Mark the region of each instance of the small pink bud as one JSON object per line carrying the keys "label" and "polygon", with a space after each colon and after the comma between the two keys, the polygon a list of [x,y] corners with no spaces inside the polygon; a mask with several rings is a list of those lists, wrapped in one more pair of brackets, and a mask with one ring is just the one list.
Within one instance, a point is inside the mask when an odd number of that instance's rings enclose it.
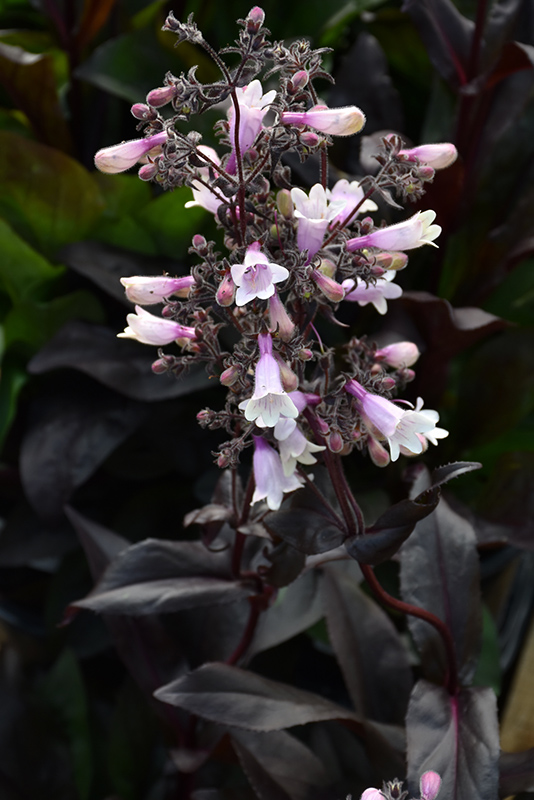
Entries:
{"label": "small pink bud", "polygon": [[263,24],[265,20],[265,13],[261,7],[255,5],[249,12],[246,19],[248,31],[252,33],[257,31]]}
{"label": "small pink bud", "polygon": [[441,784],[441,779],[438,773],[431,771],[427,771],[420,777],[420,788],[421,800],[435,800],[439,792]]}
{"label": "small pink bud", "polygon": [[361,796],[361,800],[384,800],[384,795],[378,790],[374,788],[367,788]]}
{"label": "small pink bud", "polygon": [[380,266],[376,265],[374,265],[371,269],[370,271],[373,276],[379,278],[383,276],[386,272],[387,270]]}
{"label": "small pink bud", "polygon": [[295,93],[306,86],[309,80],[309,73],[305,70],[298,70],[292,77],[290,81],[290,92]]}
{"label": "small pink bud", "polygon": [[203,409],[197,413],[196,418],[197,420],[200,424],[207,423],[211,420],[212,414],[212,412],[208,409]]}
{"label": "small pink bud", "polygon": [[192,243],[193,247],[199,251],[205,250],[207,246],[207,242],[204,236],[198,234],[193,235]]}
{"label": "small pink bud", "polygon": [[417,174],[420,179],[424,181],[430,181],[435,177],[435,170],[431,166],[425,165],[424,166],[420,166],[418,170],[417,169]]}
{"label": "small pink bud", "polygon": [[345,444],[341,435],[338,430],[334,430],[327,436],[327,444],[330,451],[334,453],[338,453],[342,451],[345,445]]}
{"label": "small pink bud", "polygon": [[382,388],[385,390],[391,390],[396,387],[396,382],[394,378],[390,377],[385,377],[382,381]]}
{"label": "small pink bud", "polygon": [[399,150],[398,155],[403,157],[407,160],[413,161],[417,160],[422,163],[430,166],[436,170],[446,168],[456,161],[458,154],[456,147],[451,143],[439,143],[423,145],[408,149]]}
{"label": "small pink bud", "polygon": [[316,147],[320,141],[320,137],[315,133],[311,131],[303,131],[299,137],[301,143],[308,147]]}
{"label": "small pink bud", "polygon": [[168,366],[165,359],[161,358],[152,363],[151,367],[152,371],[156,374],[162,374],[168,371]]}
{"label": "small pink bud", "polygon": [[157,174],[158,170],[157,164],[153,163],[149,163],[144,165],[140,168],[138,172],[138,176],[141,180],[145,181],[149,181]]}
{"label": "small pink bud", "polygon": [[171,86],[167,86],[163,87],[160,87],[150,91],[147,96],[147,103],[151,106],[157,108],[165,105],[173,99],[175,95],[175,87]]}
{"label": "small pink bud", "polygon": [[414,370],[408,369],[403,369],[402,372],[402,379],[407,383],[412,382],[415,378],[416,374]]}
{"label": "small pink bud", "polygon": [[219,305],[224,307],[228,307],[234,302],[235,286],[230,270],[228,270],[225,275],[218,288],[216,294],[216,300]]}
{"label": "small pink bud", "polygon": [[229,387],[235,384],[239,377],[240,373],[240,369],[237,365],[233,365],[224,370],[220,377],[220,381],[223,386]]}
{"label": "small pink bud", "polygon": [[138,139],[125,142],[99,150],[94,157],[95,166],[102,172],[110,174],[114,174],[122,172],[132,167],[153,149],[160,146],[167,140],[167,135],[165,131],[142,139]]}
{"label": "small pink bud", "polygon": [[403,367],[410,367],[418,360],[420,353],[416,344],[412,342],[397,342],[389,345],[376,351],[375,356],[378,360],[382,361],[392,367],[399,369]]}
{"label": "small pink bud", "polygon": [[132,115],[137,119],[144,121],[149,120],[156,118],[156,113],[147,104],[137,103],[131,106],[131,111]]}
{"label": "small pink bud", "polygon": [[316,284],[323,294],[330,300],[335,303],[341,302],[345,295],[345,290],[343,286],[317,269],[312,271],[312,276]]}
{"label": "small pink bud", "polygon": [[380,442],[370,435],[368,441],[368,446],[369,456],[375,465],[381,468],[388,466],[390,462],[390,455]]}
{"label": "small pink bud", "polygon": [[321,435],[326,436],[329,434],[330,430],[329,425],[320,417],[316,415],[315,421]]}
{"label": "small pink bud", "polygon": [[277,354],[274,355],[280,371],[280,376],[283,388],[287,393],[295,391],[298,387],[298,378],[285,361]]}
{"label": "small pink bud", "polygon": [[221,468],[226,468],[229,464],[231,459],[231,455],[229,451],[223,450],[219,455],[217,459],[217,465]]}
{"label": "small pink bud", "polygon": [[302,348],[298,353],[298,358],[302,361],[308,361],[312,359],[313,357],[313,352],[308,348]]}
{"label": "small pink bud", "polygon": [[275,292],[269,299],[270,329],[272,333],[278,333],[278,336],[285,341],[288,341],[292,338],[295,325],[289,316],[276,290]]}

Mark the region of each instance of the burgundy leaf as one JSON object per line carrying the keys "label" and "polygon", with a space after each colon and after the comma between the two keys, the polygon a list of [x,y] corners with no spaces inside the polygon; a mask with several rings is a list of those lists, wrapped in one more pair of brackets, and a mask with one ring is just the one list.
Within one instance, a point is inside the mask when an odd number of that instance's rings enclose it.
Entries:
{"label": "burgundy leaf", "polygon": [[[474,674],[480,649],[482,622],[481,617],[479,575],[479,563],[474,530],[467,520],[455,513],[446,502],[442,499],[435,511],[417,524],[413,532],[400,550],[401,568],[401,593],[404,601],[423,608],[439,617],[449,627],[454,643],[460,680],[467,684]],[[441,681],[446,668],[441,637],[433,626],[415,617],[408,616],[408,623],[416,644],[423,657],[423,665],[429,675]]]}
{"label": "burgundy leaf", "polygon": [[266,559],[270,562],[270,566],[262,568],[262,574],[264,578],[271,586],[279,589],[287,586],[293,582],[301,573],[305,564],[305,555],[286,542],[282,541],[265,554]]}
{"label": "burgundy leaf", "polygon": [[296,508],[298,509],[283,509],[266,517],[264,524],[267,529],[275,536],[279,537],[299,551],[308,555],[327,552],[342,544],[346,537],[345,532],[339,528],[330,516],[306,509]]}
{"label": "burgundy leaf", "polygon": [[232,743],[247,776],[258,797],[264,800],[311,800],[324,790],[328,783],[328,777],[321,762],[307,746],[286,731],[272,731],[268,733],[255,733],[236,730],[231,733]]}
{"label": "burgundy leaf", "polygon": [[357,715],[319,696],[229,665],[218,663],[208,663],[185,676],[157,690],[154,695],[161,700],[218,723],[259,732],[274,731],[327,719],[345,719],[360,723]]}
{"label": "burgundy leaf", "polygon": [[446,689],[422,680],[415,685],[411,698],[407,717],[408,757],[408,777],[412,791],[416,791],[421,774],[428,770],[436,771],[442,778],[440,796],[449,800],[496,800],[498,793],[498,775],[499,741],[496,699],[492,689],[479,687],[461,690],[457,695],[451,696]]}
{"label": "burgundy leaf", "polygon": [[534,747],[530,749],[515,753],[502,752],[500,757],[499,768],[500,773],[499,790],[499,797],[504,798],[524,792],[534,792]]}
{"label": "burgundy leaf", "polygon": [[67,368],[81,371],[108,387],[133,399],[152,402],[181,396],[207,386],[208,379],[203,369],[193,371],[179,380],[168,380],[151,372],[151,365],[156,357],[155,350],[136,342],[118,339],[115,331],[80,321],[71,321],[62,328],[29,363],[28,370],[31,374],[41,374],[54,369]]}
{"label": "burgundy leaf", "polygon": [[83,548],[94,580],[98,581],[108,566],[119,554],[130,546],[130,542],[112,531],[88,519],[77,512],[74,508],[67,506],[65,510],[65,514],[73,526]]}
{"label": "burgundy leaf", "polygon": [[331,567],[325,569],[322,592],[330,640],[343,673],[344,679],[356,711],[363,716],[377,721],[395,724],[403,724],[412,685],[412,677],[406,651],[392,622],[376,603],[362,592],[357,582],[350,575]]}

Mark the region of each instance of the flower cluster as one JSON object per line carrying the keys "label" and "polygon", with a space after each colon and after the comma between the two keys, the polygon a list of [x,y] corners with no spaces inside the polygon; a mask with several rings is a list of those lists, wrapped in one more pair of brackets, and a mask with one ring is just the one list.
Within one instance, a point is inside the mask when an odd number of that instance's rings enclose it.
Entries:
{"label": "flower cluster", "polygon": [[[280,508],[284,495],[300,488],[308,477],[301,469],[330,453],[367,452],[374,463],[382,467],[404,455],[418,455],[448,433],[437,426],[438,412],[391,399],[412,379],[419,352],[414,342],[396,342],[380,349],[365,340],[352,340],[340,354],[322,342],[315,326],[321,316],[333,321],[338,308],[348,303],[373,306],[381,314],[403,293],[396,276],[408,263],[407,251],[427,245],[435,246],[441,230],[431,209],[387,226],[368,215],[378,213],[377,201],[419,197],[435,170],[448,166],[457,154],[452,144],[435,144],[406,149],[397,135],[384,136],[377,176],[338,180],[329,187],[325,164],[332,137],[356,135],[365,125],[365,115],[358,107],[329,108],[318,99],[313,80],[326,76],[321,65],[321,53],[302,40],[288,46],[270,43],[262,10],[255,6],[242,21],[238,46],[229,49],[240,54],[239,66],[228,69],[222,55],[211,49],[194,23],[181,24],[170,14],[164,29],[206,50],[221,71],[220,81],[202,86],[192,70],[187,76],[167,74],[164,86],[151,90],[145,102],[131,107],[144,137],[100,150],[94,158],[98,169],[114,174],[140,163],[139,177],[165,188],[188,185],[194,197],[184,205],[204,207],[220,228],[226,251],[222,256],[203,236],[195,235],[190,252],[196,260],[189,275],[122,278],[128,299],[136,305],[121,336],[159,347],[177,343],[175,353],[159,353],[153,371],[179,374],[198,361],[228,389],[225,407],[217,412],[206,408],[197,415],[201,425],[224,429],[231,435],[216,454],[219,466],[235,466],[244,447],[253,446],[254,502],[265,501],[270,511]],[[227,114],[216,126],[219,140],[218,150],[200,143],[200,134],[184,128],[192,116],[225,101]],[[291,174],[282,157],[289,152],[318,161],[317,182],[306,190],[291,185]],[[279,74],[278,85],[262,84],[259,76],[268,68],[267,75]],[[162,316],[150,313],[143,306],[163,304]],[[235,331],[220,337],[223,328]],[[339,373],[340,357],[346,368]]]}

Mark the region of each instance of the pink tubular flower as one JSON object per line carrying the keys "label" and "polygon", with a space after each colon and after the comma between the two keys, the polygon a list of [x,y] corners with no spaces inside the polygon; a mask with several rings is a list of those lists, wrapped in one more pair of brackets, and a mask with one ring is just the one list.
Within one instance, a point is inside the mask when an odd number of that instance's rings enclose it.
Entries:
{"label": "pink tubular flower", "polygon": [[166,132],[162,132],[149,137],[128,141],[99,150],[94,157],[95,166],[102,172],[112,174],[120,173],[127,170],[132,167],[155,148],[160,146],[167,140],[167,136]]}
{"label": "pink tubular flower", "polygon": [[260,355],[255,371],[255,384],[253,397],[238,404],[239,408],[244,411],[245,418],[250,421],[254,421],[261,427],[274,427],[281,417],[296,418],[298,414],[297,407],[283,388],[281,381],[279,365],[272,354],[272,339],[270,334],[259,334],[258,339]]}
{"label": "pink tubular flower", "polygon": [[293,474],[296,468],[297,462],[307,465],[315,464],[317,460],[313,455],[314,452],[320,452],[327,448],[315,444],[307,440],[294,419],[289,419],[285,418],[279,420],[274,429],[274,434],[279,443],[280,455],[285,475],[289,476]]}
{"label": "pink tubular flower", "polygon": [[441,785],[441,779],[438,773],[431,771],[427,771],[420,777],[420,790],[421,800],[435,800],[439,792]]}
{"label": "pink tubular flower", "polygon": [[178,339],[196,339],[195,328],[181,325],[173,321],[155,316],[138,305],[135,305],[135,314],[127,314],[128,325],[123,332],[118,334],[118,338],[130,338],[146,344],[160,346],[168,344]]}
{"label": "pink tubular flower", "polygon": [[322,185],[318,183],[310,188],[309,196],[300,188],[291,188],[291,198],[295,207],[294,215],[298,220],[297,241],[300,251],[308,250],[310,259],[315,255],[322,245],[327,227],[344,206],[344,201],[335,201],[328,203],[327,195]]}
{"label": "pink tubular flower", "polygon": [[410,161],[415,161],[416,159],[420,162],[432,167],[435,170],[446,168],[456,161],[458,154],[456,147],[451,143],[438,143],[434,144],[427,144],[418,146],[413,148],[400,150],[398,155],[403,156]]}
{"label": "pink tubular flower", "polygon": [[[269,107],[276,97],[276,91],[272,90],[264,94],[260,80],[255,80],[246,86],[235,90],[239,107],[239,127],[238,138],[241,155],[247,152],[252,146],[263,126],[263,119]],[[236,167],[235,144],[235,109],[232,104],[228,112],[228,117],[230,124],[230,141],[233,151],[227,163],[227,171],[234,174]]]}
{"label": "pink tubular flower", "polygon": [[402,288],[396,284],[392,283],[395,277],[395,272],[388,272],[383,277],[377,279],[376,284],[367,284],[361,279],[357,277],[356,282],[352,279],[347,279],[343,281],[342,285],[346,292],[344,300],[352,302],[357,302],[361,307],[371,303],[382,316],[387,312],[387,300],[396,299],[402,295]]}
{"label": "pink tubular flower", "polygon": [[402,251],[417,248],[425,244],[436,246],[433,240],[437,238],[441,232],[441,226],[431,224],[437,215],[431,209],[423,212],[419,211],[412,217],[397,224],[378,229],[369,234],[351,239],[346,242],[347,250],[353,251],[368,247],[375,247],[386,250],[398,250]]}
{"label": "pink tubular flower", "polygon": [[243,264],[234,264],[231,268],[231,273],[234,283],[238,287],[235,300],[237,306],[242,306],[256,298],[267,299],[273,296],[275,292],[274,284],[282,282],[290,275],[286,268],[274,263],[269,262],[267,256],[260,251],[260,242],[255,242],[249,246],[245,255]]}
{"label": "pink tubular flower", "polygon": [[423,450],[423,445],[418,434],[425,434],[433,429],[435,423],[427,416],[415,410],[404,410],[385,398],[367,392],[355,379],[348,381],[344,388],[348,392],[355,397],[359,411],[367,427],[369,427],[374,435],[375,431],[389,442],[391,460],[396,461],[399,456],[401,446],[413,454],[420,454]]}
{"label": "pink tubular flower", "polygon": [[377,350],[375,354],[376,359],[384,362],[388,365],[398,369],[412,366],[418,360],[420,353],[416,344],[412,342],[397,342],[393,343]]}
{"label": "pink tubular flower", "polygon": [[[364,193],[357,181],[350,182],[346,179],[341,179],[335,184],[331,190],[327,189],[326,193],[330,202],[342,202],[343,206],[337,215],[331,220],[334,225],[337,221],[341,224],[344,220],[361,201],[364,197]],[[354,218],[358,215],[365,212],[372,212],[378,210],[378,206],[371,199],[366,199],[362,204]]]}
{"label": "pink tubular flower", "polygon": [[195,281],[192,276],[186,276],[178,278],[165,277],[165,276],[158,277],[131,276],[121,278],[120,282],[124,286],[127,299],[139,305],[151,305],[160,303],[166,298],[172,295],[176,295],[183,298],[188,296],[189,292]]}
{"label": "pink tubular flower", "polygon": [[303,485],[303,479],[295,474],[285,475],[279,454],[261,437],[253,436],[254,446],[253,467],[256,486],[252,500],[252,504],[265,499],[270,510],[274,511],[279,509],[283,498],[283,494],[294,491]]}
{"label": "pink tubular flower", "polygon": [[339,136],[350,136],[360,131],[365,123],[365,115],[357,106],[351,106],[336,108],[329,108],[323,105],[318,105],[305,112],[295,112],[285,111],[281,113],[280,120],[283,124],[306,125],[324,133]]}

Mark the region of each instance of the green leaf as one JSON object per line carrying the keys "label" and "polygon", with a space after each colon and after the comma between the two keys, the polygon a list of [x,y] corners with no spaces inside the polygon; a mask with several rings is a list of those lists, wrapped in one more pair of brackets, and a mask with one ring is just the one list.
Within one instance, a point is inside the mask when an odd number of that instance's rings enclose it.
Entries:
{"label": "green leaf", "polygon": [[473,680],[473,685],[478,686],[490,686],[498,697],[500,693],[501,683],[500,650],[499,646],[497,629],[492,616],[487,607],[483,606],[483,621],[482,644],[481,652],[479,660]]}
{"label": "green leaf", "polygon": [[3,130],[0,134],[0,179],[3,185],[3,191],[0,197],[0,214],[11,223],[14,229],[45,255],[51,257],[65,244],[86,237],[102,212],[104,204],[99,188],[88,171],[72,158],[54,149]]}
{"label": "green leaf", "polygon": [[184,208],[185,202],[192,199],[191,190],[186,187],[182,187],[171,192],[167,192],[156,199],[145,208],[140,219],[154,238],[160,254],[176,259],[184,256],[193,236],[205,218],[206,213],[201,207]]}
{"label": "green leaf", "polygon": [[15,303],[34,294],[38,288],[62,275],[63,270],[51,264],[18,236],[4,220],[0,219],[0,250],[2,254],[0,261],[0,280],[2,287]]}
{"label": "green leaf", "polygon": [[17,400],[21,390],[27,381],[29,376],[24,368],[14,360],[7,358],[4,362],[2,366],[0,385],[0,446],[1,446],[9,430],[15,415],[17,407]]}
{"label": "green leaf", "polygon": [[65,649],[43,681],[42,691],[47,702],[53,709],[54,715],[70,748],[74,778],[81,800],[88,800],[93,774],[93,755],[91,742],[87,699],[82,675],[77,660],[70,650]]}

